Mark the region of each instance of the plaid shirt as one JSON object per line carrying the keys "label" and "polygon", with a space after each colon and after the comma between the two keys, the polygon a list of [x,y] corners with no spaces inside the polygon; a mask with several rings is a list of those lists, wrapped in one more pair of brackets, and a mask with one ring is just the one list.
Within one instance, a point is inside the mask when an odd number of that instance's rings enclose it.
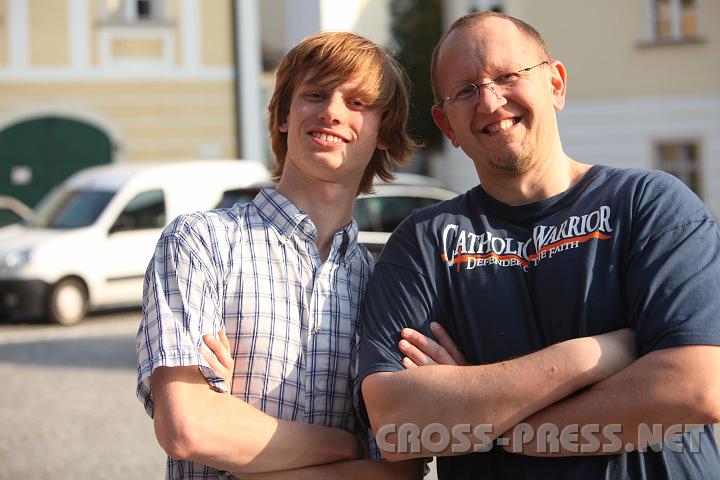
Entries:
{"label": "plaid shirt", "polygon": [[[224,382],[209,366],[197,351],[205,333],[215,335],[224,327],[231,344],[235,365],[231,393],[273,417],[354,430],[355,426],[351,395],[350,356],[360,305],[373,264],[368,251],[357,243],[357,228],[355,221],[334,235],[328,260],[322,263],[314,242],[318,232],[309,217],[276,191],[264,188],[250,204],[178,217],[162,234],[145,277],[143,317],[137,336],[138,366],[137,395],[149,415],[153,416],[153,400],[148,379],[156,367],[197,365],[211,386],[225,392]],[[222,474],[214,469],[191,462],[168,459],[167,478],[218,478]]]}

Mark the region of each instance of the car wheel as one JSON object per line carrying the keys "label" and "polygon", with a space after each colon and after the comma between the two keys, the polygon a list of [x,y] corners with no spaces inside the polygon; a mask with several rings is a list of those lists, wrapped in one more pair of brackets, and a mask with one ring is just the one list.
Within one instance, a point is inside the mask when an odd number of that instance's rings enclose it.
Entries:
{"label": "car wheel", "polygon": [[88,296],[84,285],[79,279],[71,278],[67,278],[59,281],[52,289],[48,298],[47,315],[50,321],[67,326],[77,324],[83,320],[87,311],[88,305]]}

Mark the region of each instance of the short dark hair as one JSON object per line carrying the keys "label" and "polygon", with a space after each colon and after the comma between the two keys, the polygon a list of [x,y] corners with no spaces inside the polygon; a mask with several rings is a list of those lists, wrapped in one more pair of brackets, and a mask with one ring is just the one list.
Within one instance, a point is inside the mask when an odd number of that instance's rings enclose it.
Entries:
{"label": "short dark hair", "polygon": [[437,64],[440,48],[450,33],[456,30],[474,25],[484,19],[492,17],[502,18],[511,22],[529,39],[537,45],[541,52],[547,59],[551,58],[546,45],[542,37],[538,31],[530,25],[519,19],[502,13],[490,11],[483,11],[469,14],[457,19],[449,28],[446,33],[442,36],[433,50],[431,64],[431,83],[434,100],[436,102],[440,100],[440,95],[437,89]]}

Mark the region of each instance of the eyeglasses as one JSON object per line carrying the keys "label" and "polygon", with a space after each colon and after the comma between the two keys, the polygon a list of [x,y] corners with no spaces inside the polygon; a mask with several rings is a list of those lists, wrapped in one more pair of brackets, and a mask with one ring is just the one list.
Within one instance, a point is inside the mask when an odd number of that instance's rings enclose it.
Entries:
{"label": "eyeglasses", "polygon": [[480,91],[484,86],[497,95],[504,94],[511,90],[522,76],[533,69],[545,64],[549,64],[549,61],[544,61],[535,65],[515,71],[502,74],[489,82],[477,85],[473,83],[467,82],[462,84],[454,95],[448,96],[441,99],[435,106],[442,108],[445,104],[449,108],[457,111],[468,110],[474,107]]}

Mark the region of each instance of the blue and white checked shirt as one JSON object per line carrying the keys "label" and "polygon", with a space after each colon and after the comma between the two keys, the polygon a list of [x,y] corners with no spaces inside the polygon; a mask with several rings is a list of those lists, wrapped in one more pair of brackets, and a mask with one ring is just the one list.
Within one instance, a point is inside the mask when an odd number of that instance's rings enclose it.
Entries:
{"label": "blue and white checked shirt", "polygon": [[[230,208],[180,216],[162,234],[145,277],[143,317],[137,336],[138,366],[137,395],[149,414],[153,416],[153,399],[148,378],[157,367],[198,365],[210,385],[221,391],[226,391],[223,379],[214,373],[198,352],[204,334],[216,335],[224,327],[231,344],[235,363],[231,393],[276,418],[337,427],[351,431],[355,429],[350,372],[350,358],[359,310],[373,264],[372,257],[357,241],[357,227],[354,221],[334,236],[328,259],[322,264],[314,242],[318,231],[307,215],[276,191],[264,188],[251,203]],[[218,478],[221,474],[217,470],[191,462],[168,459],[167,478]]]}

